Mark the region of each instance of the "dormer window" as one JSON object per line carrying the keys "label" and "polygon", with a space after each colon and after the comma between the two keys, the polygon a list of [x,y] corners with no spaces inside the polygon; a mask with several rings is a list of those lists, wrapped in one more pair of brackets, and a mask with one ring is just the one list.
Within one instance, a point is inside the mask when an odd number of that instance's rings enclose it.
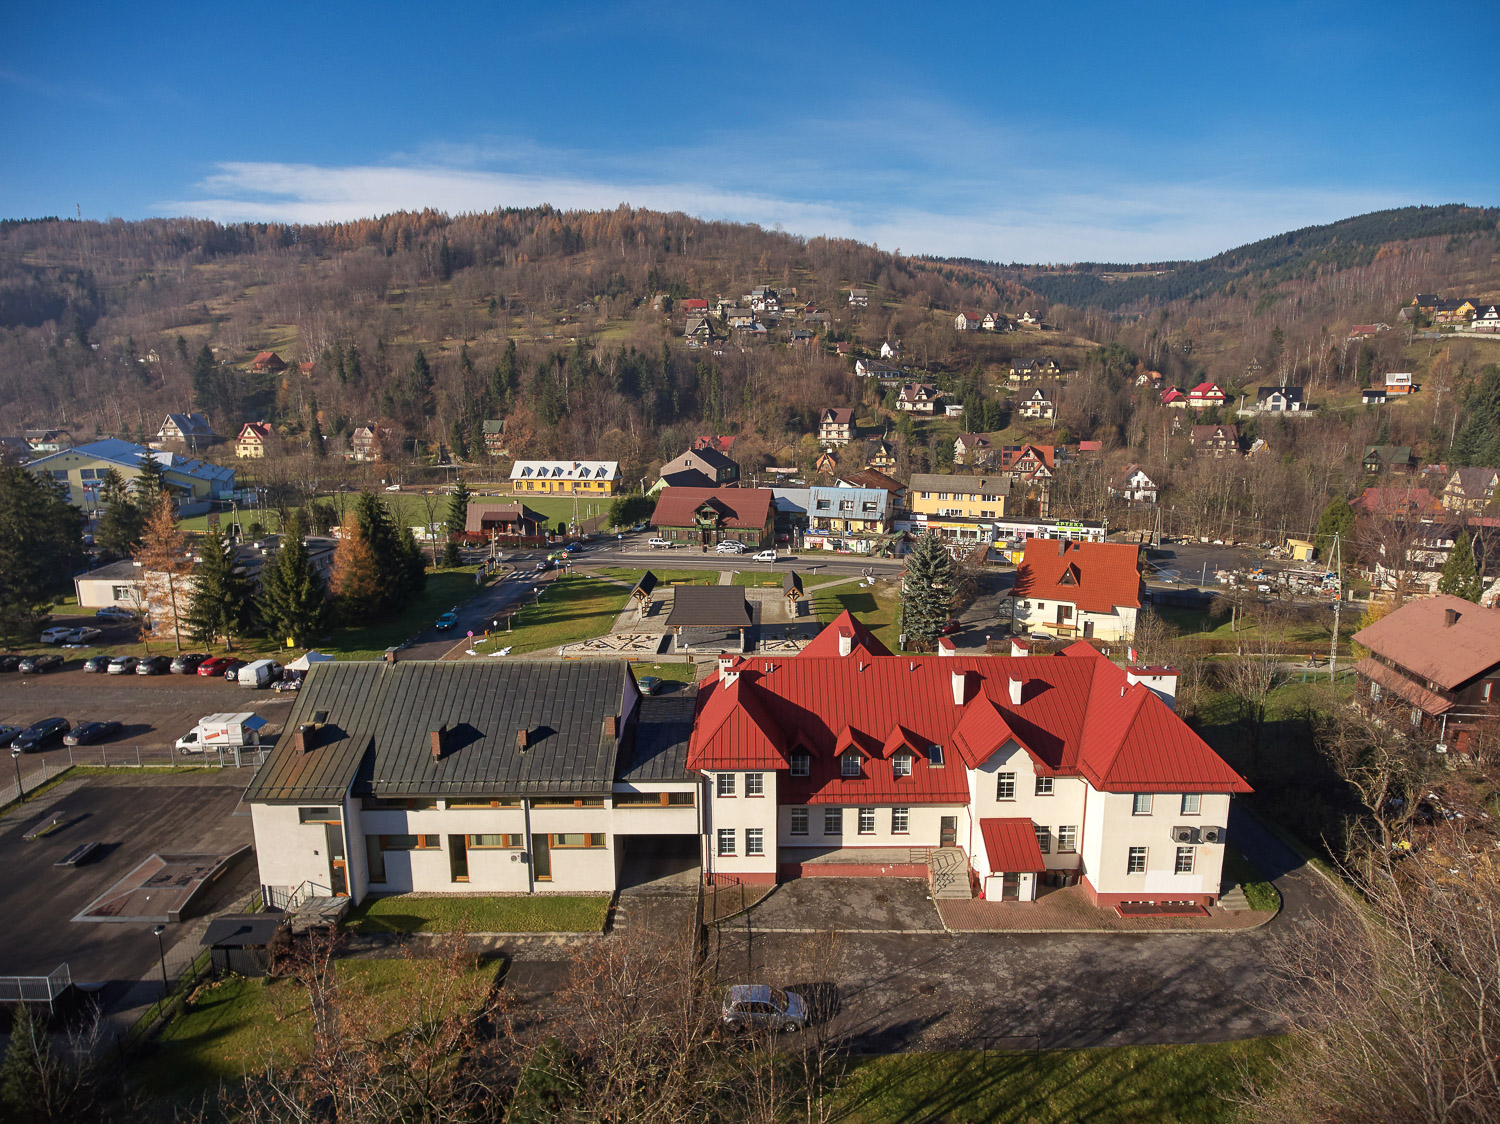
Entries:
{"label": "dormer window", "polygon": [[944,764],[944,751],[941,745],[934,744],[929,748],[928,755],[929,765],[932,767],[942,767]]}
{"label": "dormer window", "polygon": [[912,775],[913,761],[913,756],[906,752],[900,752],[892,757],[892,768],[894,777],[908,777]]}
{"label": "dormer window", "polygon": [[857,777],[861,775],[861,763],[859,754],[851,751],[840,755],[840,768],[841,776],[845,778]]}
{"label": "dormer window", "polygon": [[800,750],[792,753],[790,759],[790,775],[796,777],[806,777],[810,775],[810,764],[811,758],[808,752]]}

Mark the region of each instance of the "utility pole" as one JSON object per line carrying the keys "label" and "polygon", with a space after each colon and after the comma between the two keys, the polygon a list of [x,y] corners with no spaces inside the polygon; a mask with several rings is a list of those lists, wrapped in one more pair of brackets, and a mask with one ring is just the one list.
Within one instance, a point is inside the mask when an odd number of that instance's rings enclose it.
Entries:
{"label": "utility pole", "polygon": [[1334,564],[1337,581],[1337,597],[1334,607],[1334,616],[1333,635],[1330,648],[1330,686],[1335,682],[1337,649],[1339,638],[1340,614],[1342,599],[1341,550],[1340,533],[1335,532],[1333,547]]}

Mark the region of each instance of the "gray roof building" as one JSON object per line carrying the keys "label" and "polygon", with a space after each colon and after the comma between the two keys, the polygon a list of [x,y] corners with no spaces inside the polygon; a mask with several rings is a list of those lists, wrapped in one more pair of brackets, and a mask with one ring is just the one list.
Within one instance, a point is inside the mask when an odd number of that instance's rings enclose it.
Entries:
{"label": "gray roof building", "polygon": [[621,783],[684,781],[696,779],[687,770],[686,764],[688,745],[692,732],[696,707],[696,690],[665,697],[643,697],[640,703],[639,720],[634,727],[630,744],[620,752],[615,779]]}

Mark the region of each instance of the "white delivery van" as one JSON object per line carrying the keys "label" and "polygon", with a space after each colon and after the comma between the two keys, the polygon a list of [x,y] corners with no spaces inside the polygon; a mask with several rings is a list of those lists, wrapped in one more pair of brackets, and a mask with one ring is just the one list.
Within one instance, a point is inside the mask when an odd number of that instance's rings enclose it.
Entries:
{"label": "white delivery van", "polygon": [[213,714],[203,717],[193,730],[176,741],[176,749],[183,754],[197,754],[225,748],[237,748],[259,745],[259,731],[267,725],[267,720],[251,712]]}
{"label": "white delivery van", "polygon": [[240,687],[261,688],[268,687],[271,683],[280,678],[282,670],[281,665],[271,659],[262,659],[247,664],[239,670],[237,680]]}

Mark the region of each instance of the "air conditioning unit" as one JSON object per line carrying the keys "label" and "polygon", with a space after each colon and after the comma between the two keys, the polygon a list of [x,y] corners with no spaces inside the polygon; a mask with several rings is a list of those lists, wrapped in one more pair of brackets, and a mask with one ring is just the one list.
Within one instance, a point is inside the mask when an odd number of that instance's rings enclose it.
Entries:
{"label": "air conditioning unit", "polygon": [[1225,829],[1220,827],[1203,827],[1201,830],[1201,839],[1204,844],[1214,844],[1223,843],[1225,836]]}
{"label": "air conditioning unit", "polygon": [[525,862],[529,861],[529,855],[525,852],[512,852],[510,856],[510,862]]}
{"label": "air conditioning unit", "polygon": [[1171,835],[1174,842],[1180,844],[1191,844],[1196,842],[1197,829],[1190,826],[1174,826],[1171,830]]}

